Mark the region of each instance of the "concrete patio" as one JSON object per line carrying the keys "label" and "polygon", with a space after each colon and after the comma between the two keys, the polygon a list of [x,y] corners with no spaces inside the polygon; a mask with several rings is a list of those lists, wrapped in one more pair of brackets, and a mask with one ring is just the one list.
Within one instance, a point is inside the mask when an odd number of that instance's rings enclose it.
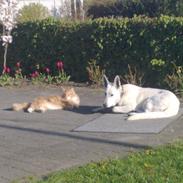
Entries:
{"label": "concrete patio", "polygon": [[30,101],[35,97],[39,95],[52,95],[60,93],[60,89],[55,87],[40,87],[29,86],[22,88],[0,88],[0,163],[0,183],[8,183],[12,180],[34,175],[39,176],[44,175],[53,171],[80,165],[93,161],[114,157],[124,156],[133,151],[141,150],[150,146],[152,147],[170,142],[175,139],[183,137],[183,121],[182,116],[178,117],[159,133],[130,133],[86,132],[77,132],[73,130],[79,127],[103,116],[105,114],[99,113],[93,113],[92,110],[102,104],[104,95],[102,89],[94,89],[83,87],[75,88],[81,99],[81,105],[79,109],[72,111],[49,111],[43,114],[35,113],[16,112],[8,110],[12,103],[17,102]]}

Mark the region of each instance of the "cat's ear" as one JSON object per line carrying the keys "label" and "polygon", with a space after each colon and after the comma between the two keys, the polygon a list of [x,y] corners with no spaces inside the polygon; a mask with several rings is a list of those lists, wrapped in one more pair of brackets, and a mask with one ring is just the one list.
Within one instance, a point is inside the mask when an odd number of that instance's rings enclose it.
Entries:
{"label": "cat's ear", "polygon": [[61,87],[62,91],[65,92],[66,90],[66,88],[62,86]]}

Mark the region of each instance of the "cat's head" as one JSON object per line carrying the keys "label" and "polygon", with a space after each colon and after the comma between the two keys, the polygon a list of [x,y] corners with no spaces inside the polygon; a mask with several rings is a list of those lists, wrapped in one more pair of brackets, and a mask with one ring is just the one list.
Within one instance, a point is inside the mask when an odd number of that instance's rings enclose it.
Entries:
{"label": "cat's head", "polygon": [[66,100],[74,107],[79,107],[80,103],[80,99],[73,87],[69,88],[64,89],[64,93],[63,93],[62,97]]}

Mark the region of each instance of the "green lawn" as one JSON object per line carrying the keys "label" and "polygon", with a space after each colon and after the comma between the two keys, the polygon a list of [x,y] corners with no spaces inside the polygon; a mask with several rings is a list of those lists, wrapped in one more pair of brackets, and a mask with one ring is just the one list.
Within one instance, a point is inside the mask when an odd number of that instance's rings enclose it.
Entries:
{"label": "green lawn", "polygon": [[[175,142],[177,143],[167,145],[156,149],[149,149],[142,152],[130,154],[129,156],[125,158],[103,161],[96,163],[91,163],[82,167],[75,168],[63,171],[57,172],[41,179],[42,180],[34,180],[37,178],[31,178],[26,180],[26,183],[179,183],[183,182],[183,142]],[[19,183],[19,181],[16,182]]]}

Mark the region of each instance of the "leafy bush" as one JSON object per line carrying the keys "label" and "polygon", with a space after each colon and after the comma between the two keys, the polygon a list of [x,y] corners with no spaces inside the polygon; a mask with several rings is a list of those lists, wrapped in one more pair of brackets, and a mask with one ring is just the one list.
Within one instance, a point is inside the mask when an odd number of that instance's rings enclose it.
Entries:
{"label": "leafy bush", "polygon": [[105,17],[112,17],[110,16],[117,17],[121,16],[126,17],[132,17],[135,15],[143,15],[151,17],[156,17],[161,15],[178,16],[182,16],[183,14],[183,4],[182,0],[176,0],[178,1],[172,0],[122,0],[109,0],[105,1],[105,0],[100,1],[92,0],[88,0],[86,4],[88,5],[87,10],[87,15],[94,18]]}
{"label": "leafy bush", "polygon": [[[42,70],[46,67],[50,68],[52,76],[57,75],[56,61],[61,60],[64,62],[64,71],[71,76],[70,80],[77,81],[85,81],[89,80],[86,68],[88,66],[88,62],[92,59],[96,60],[99,67],[105,70],[106,74],[109,78],[117,74],[123,76],[128,73],[128,65],[133,66],[138,71],[144,72],[144,81],[146,85],[157,86],[163,85],[165,76],[173,71],[172,64],[182,65],[183,55],[183,18],[179,17],[179,18],[164,16],[159,18],[135,17],[131,19],[130,18],[118,19],[110,19],[104,18],[93,20],[89,20],[82,22],[68,22],[51,19],[47,19],[42,21],[30,22],[19,24],[16,29],[13,30],[14,41],[10,46],[7,61],[10,66],[14,64],[18,61],[22,63],[22,74],[24,75],[35,71],[37,63]],[[0,47],[0,61],[2,58],[2,47]]]}
{"label": "leafy bush", "polygon": [[19,10],[18,16],[17,19],[18,22],[23,22],[32,21],[41,20],[47,18],[49,15],[50,17],[49,9],[48,11],[47,7],[43,6],[42,4],[36,3],[31,3],[28,5],[23,6],[23,8]]}

